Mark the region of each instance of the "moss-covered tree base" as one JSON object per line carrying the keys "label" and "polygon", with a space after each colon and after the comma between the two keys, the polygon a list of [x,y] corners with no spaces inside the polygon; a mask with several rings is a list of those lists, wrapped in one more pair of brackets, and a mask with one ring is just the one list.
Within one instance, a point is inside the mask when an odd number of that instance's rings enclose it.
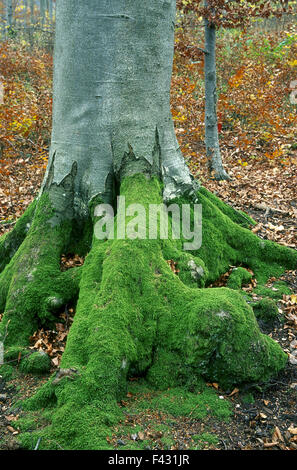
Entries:
{"label": "moss-covered tree base", "polygon": [[[69,371],[58,377],[54,376],[23,406],[28,409],[46,408],[46,416],[49,421],[48,435],[64,449],[95,449],[107,447],[108,428],[120,419],[121,411],[117,403],[125,394],[127,378],[134,376],[143,376],[151,386],[163,390],[169,387],[193,387],[202,378],[218,382],[224,387],[247,382],[263,382],[279,372],[286,365],[287,357],[276,342],[261,333],[252,309],[235,288],[240,288],[242,279],[232,288],[208,288],[207,285],[233,266],[241,265],[252,269],[260,283],[264,283],[269,276],[281,274],[286,268],[295,268],[297,264],[297,252],[259,238],[246,228],[250,225],[251,219],[227,206],[202,187],[198,194],[198,201],[203,207],[203,238],[201,248],[195,252],[183,252],[181,240],[140,240],[118,239],[101,241],[94,238],[91,248],[80,273],[73,270],[61,274],[59,263],[60,256],[70,242],[72,234],[70,221],[52,225],[53,215],[50,201],[45,192],[37,206],[32,225],[25,239],[1,275],[0,305],[5,312],[1,327],[7,353],[17,347],[24,347],[39,323],[51,322],[56,309],[78,296],[75,319],[70,331],[60,367]],[[159,181],[139,175],[124,179],[120,193],[126,197],[126,205],[137,203],[145,206],[162,203]],[[178,270],[172,271],[169,260],[173,260]],[[181,204],[190,202],[185,199],[174,202]]]}

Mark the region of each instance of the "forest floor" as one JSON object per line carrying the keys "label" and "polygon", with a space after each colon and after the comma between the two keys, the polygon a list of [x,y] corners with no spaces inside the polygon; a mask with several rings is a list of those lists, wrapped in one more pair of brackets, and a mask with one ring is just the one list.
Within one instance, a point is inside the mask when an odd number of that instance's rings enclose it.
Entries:
{"label": "forest floor", "polygon": [[[194,418],[194,409],[185,415],[173,414],[167,410],[149,407],[148,394],[133,390],[128,389],[127,398],[119,404],[124,409],[125,421],[111,431],[108,441],[115,449],[159,449],[184,450],[188,449],[255,450],[297,450],[297,366],[295,361],[297,348],[297,272],[287,271],[282,278],[292,290],[290,295],[278,296],[279,318],[272,324],[261,324],[262,331],[276,340],[293,359],[279,376],[270,382],[239,390],[221,390],[218,384],[208,384],[221,399],[229,402],[230,416],[220,420],[209,413],[202,419]],[[244,210],[258,222],[253,231],[263,238],[268,238],[297,249],[296,224],[297,207],[296,186],[297,169],[296,155],[292,154],[292,162],[284,166],[276,161],[257,161],[243,168],[236,161],[225,158],[226,169],[232,177],[231,182],[219,182],[210,180],[204,167],[199,167],[199,176],[201,183],[235,208]],[[0,214],[7,221],[1,224],[2,233],[10,229],[16,219],[37,193],[45,170],[39,162],[28,160],[24,163],[15,161],[1,187],[11,188],[6,199],[1,199]],[[48,376],[37,377],[16,372],[15,377],[5,383],[0,370],[0,450],[20,449],[17,439],[19,432],[17,420],[23,411],[12,405],[21,398],[30,397]],[[65,345],[68,331],[63,327],[63,314],[56,331],[39,331],[32,339],[34,347],[38,341],[42,348],[46,349],[50,343],[54,348],[52,373],[56,370]],[[64,257],[61,262],[65,269],[84,261],[78,257],[70,258]],[[228,274],[218,280],[218,285],[225,285]],[[276,279],[271,279],[269,285],[276,294],[278,289],[272,286]],[[252,292],[254,285],[244,287],[248,292]],[[74,312],[70,310],[68,314],[71,322]],[[254,293],[254,299],[261,299],[260,295]]]}

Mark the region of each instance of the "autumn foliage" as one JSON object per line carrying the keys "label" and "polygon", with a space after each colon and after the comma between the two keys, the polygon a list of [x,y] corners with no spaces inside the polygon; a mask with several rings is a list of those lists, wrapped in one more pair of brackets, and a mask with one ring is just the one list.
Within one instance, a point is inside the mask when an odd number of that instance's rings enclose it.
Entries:
{"label": "autumn foliage", "polygon": [[[252,27],[245,29],[219,29],[217,35],[218,117],[221,149],[229,171],[236,166],[236,175],[257,161],[274,165],[288,166],[296,163],[297,107],[290,102],[291,85],[297,78],[297,28],[293,25],[278,33],[259,31]],[[46,166],[51,127],[52,87],[52,55],[42,48],[32,47],[22,39],[14,38],[0,44],[0,74],[4,90],[4,100],[0,107],[0,222],[0,232],[6,231],[36,195]],[[175,44],[175,56],[172,85],[172,111],[178,140],[186,160],[194,174],[201,177],[206,167],[204,140],[204,115],[203,24],[197,15],[189,14],[183,17],[178,15]]]}
{"label": "autumn foliage", "polygon": [[[293,26],[278,34],[258,32],[254,29],[218,31],[217,58],[218,88],[218,125],[222,150],[229,149],[232,154],[237,156],[237,161],[244,166],[252,159],[270,159],[279,161],[285,165],[289,163],[295,147],[295,139],[297,127],[297,107],[290,102],[291,84],[297,78],[297,29]],[[182,22],[176,33],[176,49],[172,87],[172,108],[177,134],[182,150],[194,173],[201,170],[201,165],[206,162],[204,155],[204,78],[203,63],[204,59],[202,22],[192,17],[188,25]]]}
{"label": "autumn foliage", "polygon": [[[15,218],[21,214],[23,210],[35,195],[39,183],[46,166],[51,127],[52,89],[52,55],[40,49],[29,49],[27,44],[23,42],[15,42],[11,40],[0,43],[0,73],[3,89],[3,102],[0,106],[0,193],[1,200],[0,211],[0,220],[9,221],[13,212]],[[35,181],[39,181],[36,186]]]}

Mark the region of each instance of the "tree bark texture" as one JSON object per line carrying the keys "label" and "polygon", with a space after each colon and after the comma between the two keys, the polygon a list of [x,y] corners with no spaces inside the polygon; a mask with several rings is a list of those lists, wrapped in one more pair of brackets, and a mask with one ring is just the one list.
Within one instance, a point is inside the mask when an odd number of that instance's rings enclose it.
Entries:
{"label": "tree bark texture", "polygon": [[54,87],[53,126],[49,165],[44,184],[60,184],[67,175],[74,171],[74,200],[79,215],[84,214],[88,203],[94,196],[100,195],[103,200],[112,201],[114,194],[114,181],[119,182],[125,176],[141,172],[162,178],[165,184],[164,198],[168,200],[183,192],[194,192],[195,185],[180,151],[175,135],[170,110],[170,89],[173,55],[175,15],[175,2],[171,0],[153,0],[144,3],[120,0],[78,2],[77,0],[60,0],[57,5]]}

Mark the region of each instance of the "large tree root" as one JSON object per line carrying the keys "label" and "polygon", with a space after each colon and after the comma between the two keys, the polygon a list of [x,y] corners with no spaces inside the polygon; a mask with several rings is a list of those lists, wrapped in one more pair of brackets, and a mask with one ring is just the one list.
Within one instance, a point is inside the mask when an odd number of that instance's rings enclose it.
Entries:
{"label": "large tree root", "polygon": [[[17,354],[18,347],[26,346],[30,335],[37,329],[40,324],[44,324],[54,319],[53,312],[74,298],[78,292],[79,277],[77,270],[63,273],[60,269],[60,256],[68,242],[71,231],[71,225],[68,221],[59,226],[51,227],[49,221],[53,215],[50,203],[46,193],[39,202],[31,225],[27,235],[0,275],[0,311],[6,310],[2,324],[2,336],[5,327],[5,348],[14,347]],[[11,234],[11,239],[15,239],[14,230]]]}
{"label": "large tree root", "polygon": [[36,201],[34,201],[27,209],[23,215],[19,218],[13,230],[9,232],[0,238],[0,273],[9,262],[17,250],[24,239],[30,227],[33,218],[36,205]]}
{"label": "large tree root", "polygon": [[[101,449],[107,446],[106,438],[109,426],[117,421],[121,415],[117,402],[125,392],[127,376],[144,376],[152,385],[162,389],[179,385],[192,385],[198,376],[218,382],[224,386],[249,382],[265,381],[285,366],[287,357],[276,342],[260,332],[252,309],[238,292],[225,288],[207,288],[203,287],[223,273],[230,265],[243,264],[252,268],[263,282],[270,275],[297,265],[297,252],[262,240],[244,227],[251,222],[249,218],[227,206],[202,188],[197,195],[203,206],[203,240],[201,248],[195,253],[183,252],[179,240],[94,240],[82,270],[75,319],[70,331],[60,367],[67,371],[58,377],[53,377],[25,405],[28,409],[47,408],[51,424],[45,433],[64,448],[83,449]],[[26,239],[2,274],[2,300],[7,299],[2,328],[7,326],[9,345],[24,344],[40,319],[46,321],[52,317],[49,298],[59,299],[61,305],[77,294],[77,281],[68,274],[67,281],[59,271],[59,256],[69,240],[70,230],[68,225],[45,230],[48,209],[46,203],[36,216]],[[147,180],[142,174],[125,179],[121,187],[121,194],[125,196],[127,205],[137,202],[145,205],[161,202],[159,183],[155,179]],[[169,266],[167,260],[173,260],[180,270],[176,275]]]}

